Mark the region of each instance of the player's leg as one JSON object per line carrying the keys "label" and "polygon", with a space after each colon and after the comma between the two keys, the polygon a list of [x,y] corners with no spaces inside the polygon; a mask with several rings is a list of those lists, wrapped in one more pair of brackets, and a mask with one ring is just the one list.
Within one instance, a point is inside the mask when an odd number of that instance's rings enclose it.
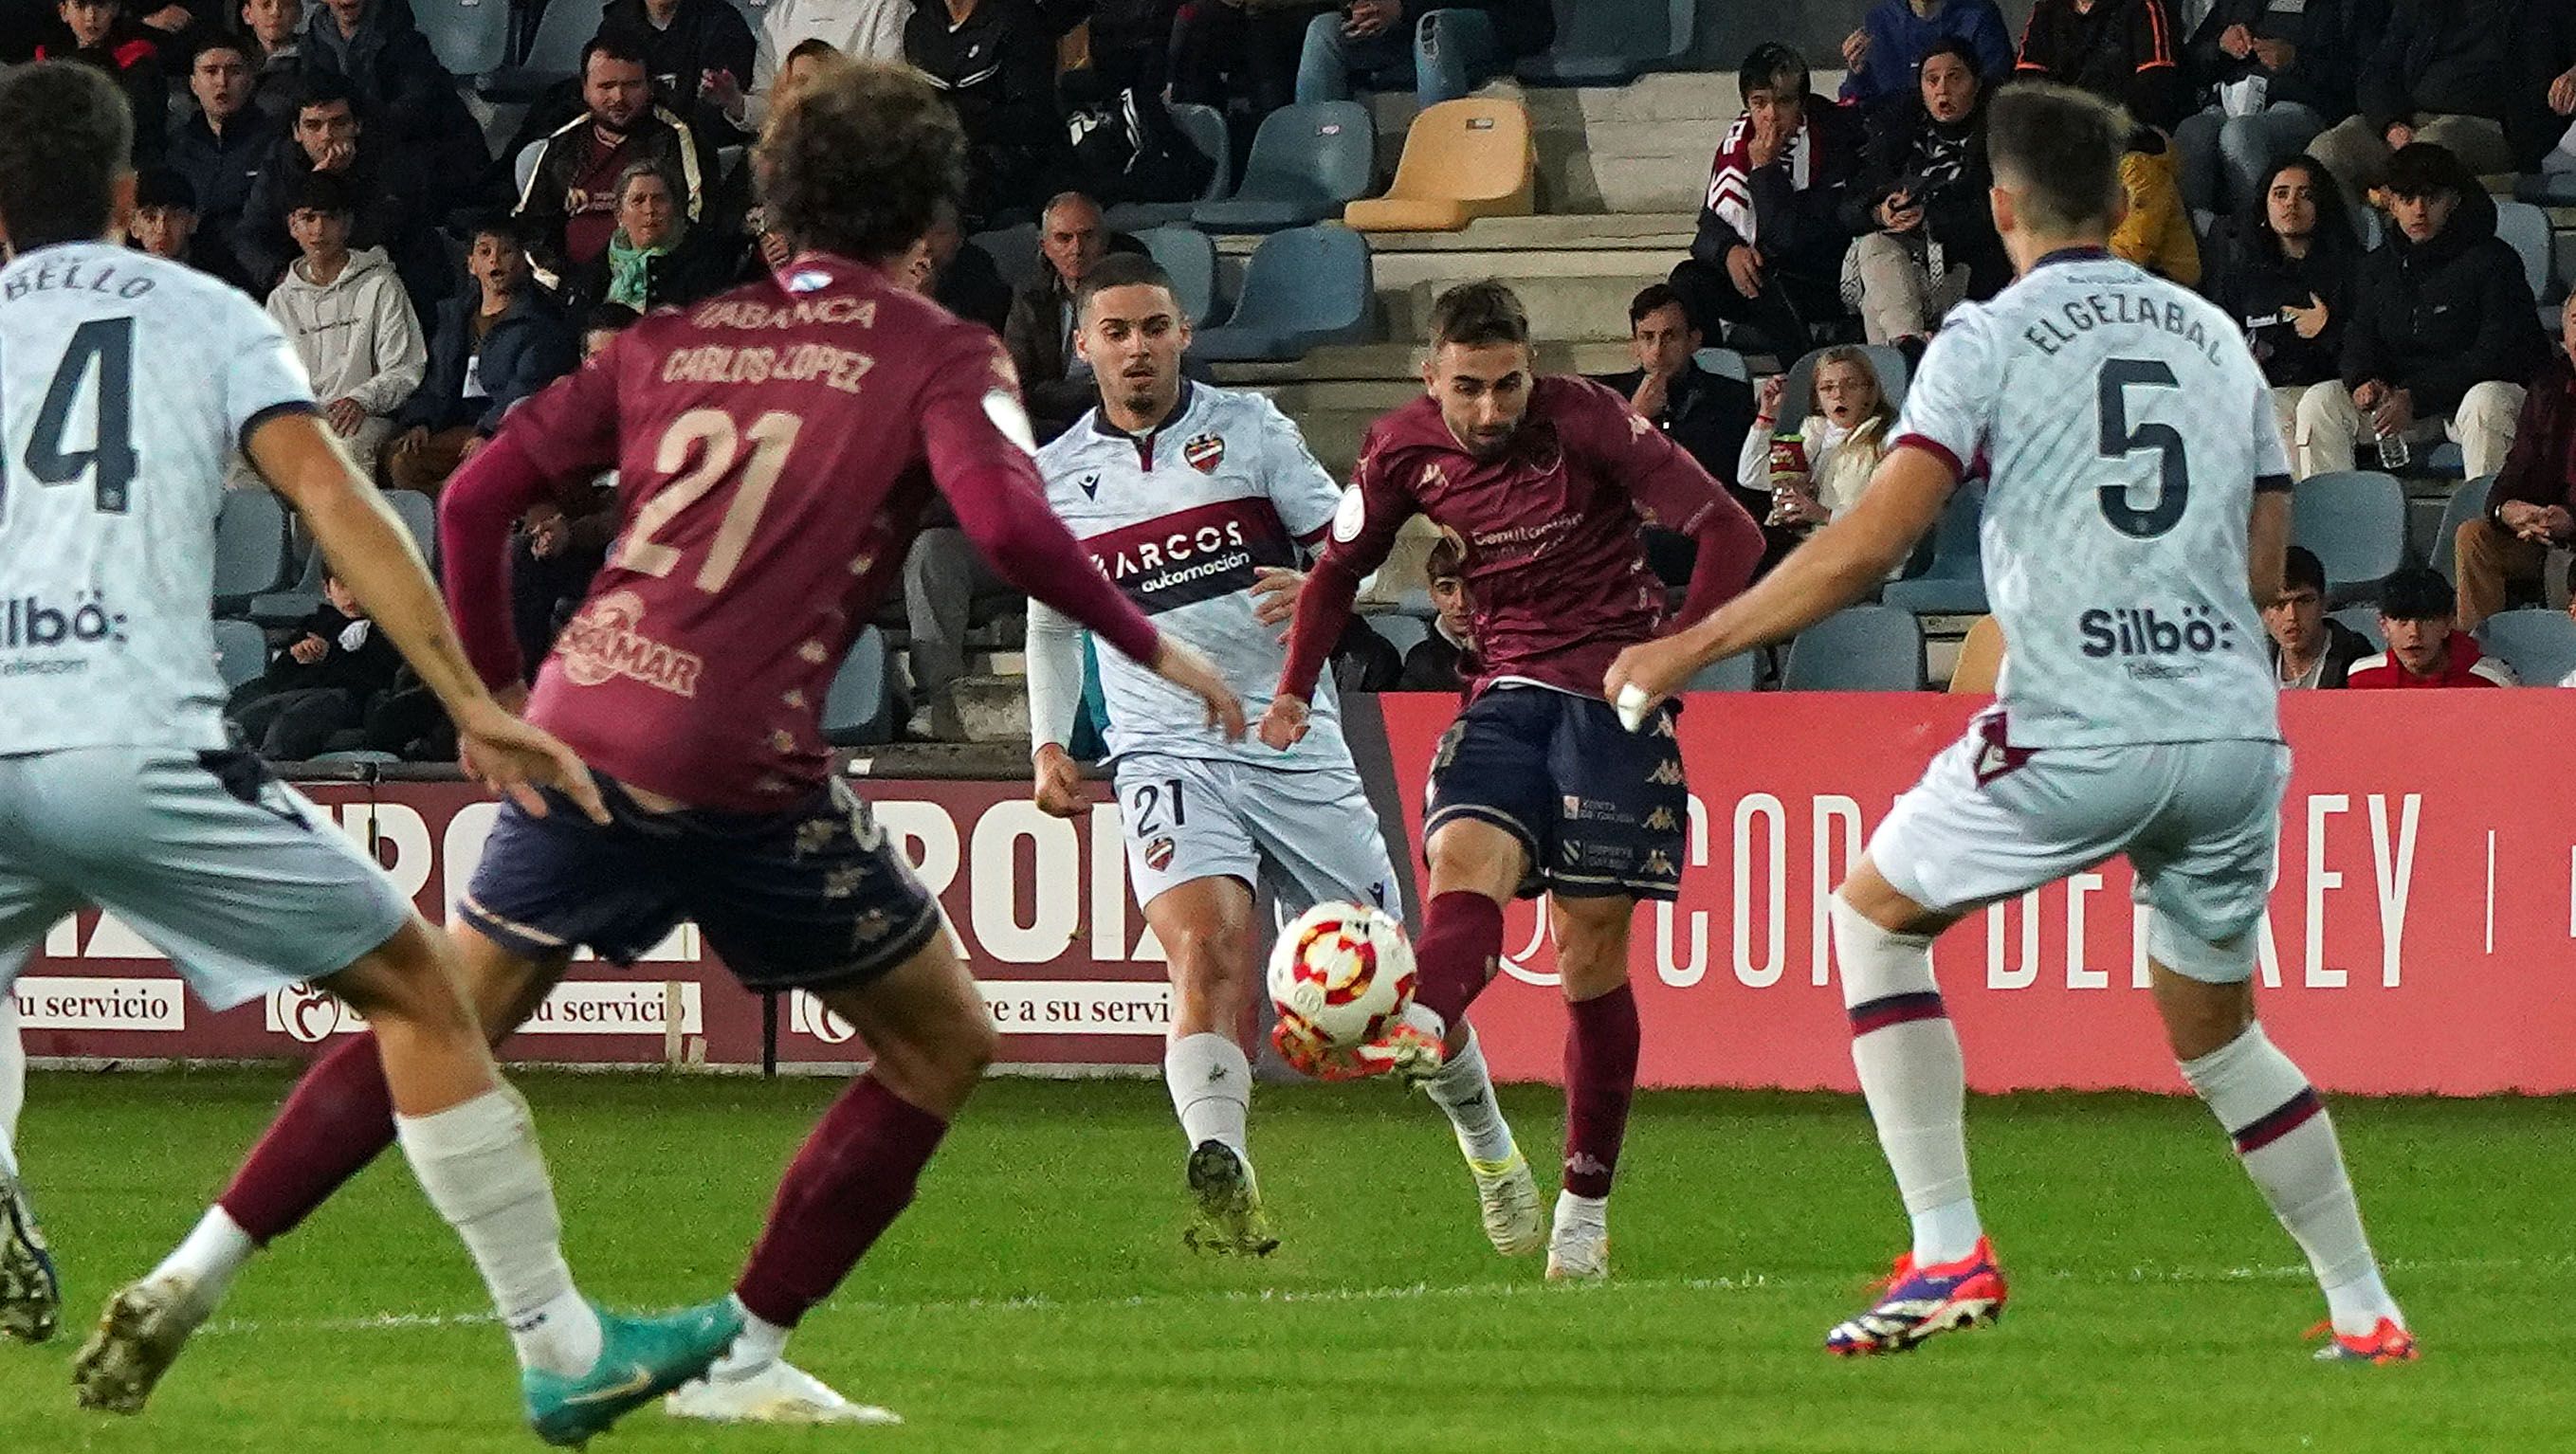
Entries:
{"label": "player's leg", "polygon": [[1549,901],[1557,964],[1569,1014],[1564,1054],[1567,1119],[1563,1180],[1553,1219],[1547,1274],[1551,1279],[1596,1279],[1608,1275],[1607,1204],[1633,1099],[1641,1039],[1636,1003],[1628,978],[1629,933],[1636,899],[1624,893],[1569,898],[1561,891]]}
{"label": "player's leg", "polygon": [[[33,907],[32,885],[22,885],[19,894],[0,884],[0,1336],[32,1343],[50,1340],[59,1325],[60,1285],[48,1244],[23,1181],[17,1155],[16,1133],[24,1099],[26,1063],[13,987],[28,950],[8,948],[14,937],[6,928],[11,899]],[[17,916],[32,929],[43,927],[34,912]]]}
{"label": "player's leg", "polygon": [[1489,691],[1472,703],[1443,736],[1435,755],[1426,810],[1425,851],[1429,871],[1421,934],[1414,940],[1418,975],[1415,1003],[1434,1021],[1421,1027],[1444,1040],[1499,968],[1504,908],[1514,897],[1537,889],[1532,873],[1542,847],[1538,834],[1552,819],[1547,747],[1554,720],[1546,691],[1507,687]]}
{"label": "player's leg", "polygon": [[2410,1361],[2417,1351],[2369,1245],[2331,1119],[2308,1078],[2266,1035],[2255,1015],[2251,979],[2255,956],[2253,937],[2268,885],[2289,753],[2271,743],[2223,742],[2166,750],[2187,758],[2184,801],[2188,846],[2176,854],[2133,850],[2139,900],[2150,907],[2149,950],[2155,1000],[2184,1078],[2226,1130],[2250,1178],[2305,1254],[2328,1301],[2331,1339],[2321,1356],[2373,1362]]}

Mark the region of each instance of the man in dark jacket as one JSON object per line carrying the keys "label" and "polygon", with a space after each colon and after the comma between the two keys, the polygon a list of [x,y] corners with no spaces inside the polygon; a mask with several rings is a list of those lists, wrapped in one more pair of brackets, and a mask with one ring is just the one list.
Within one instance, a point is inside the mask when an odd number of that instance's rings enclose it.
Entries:
{"label": "man in dark jacket", "polygon": [[239,31],[254,75],[253,103],[257,111],[282,127],[291,125],[303,82],[302,27],[304,12],[302,0],[242,0]]}
{"label": "man in dark jacket", "polygon": [[95,66],[114,79],[125,96],[133,118],[132,160],[140,167],[157,163],[166,137],[167,85],[159,50],[160,35],[129,18],[123,0],[60,0],[57,10],[68,36],[68,45],[60,35],[35,48],[35,60],[69,60]]}
{"label": "man in dark jacket", "polygon": [[347,77],[359,109],[397,151],[432,167],[426,190],[438,204],[462,199],[480,182],[491,161],[479,125],[463,103],[454,78],[439,61],[427,38],[417,29],[406,0],[325,0],[308,14],[299,52],[303,67]]}
{"label": "man in dark jacket", "polygon": [[2011,278],[2012,270],[1993,222],[1987,194],[1994,182],[1986,157],[1984,87],[1972,45],[1962,39],[1939,40],[1922,62],[1915,96],[1889,99],[1873,112],[1861,172],[1842,205],[1844,226],[1857,234],[1846,267],[1846,295],[1857,290],[1866,338],[1875,345],[1921,340],[1962,300],[1992,298]]}
{"label": "man in dark jacket", "polygon": [[220,35],[199,46],[190,65],[189,86],[198,108],[174,126],[164,155],[165,164],[186,179],[195,198],[198,220],[194,246],[200,258],[221,259],[223,266],[246,277],[233,246],[233,235],[263,169],[284,130],[253,106],[254,72],[243,41]]}
{"label": "man in dark jacket", "polygon": [[2050,80],[2084,90],[2127,109],[2135,121],[2169,134],[2183,115],[2185,96],[2172,20],[2164,0],[2037,0],[2025,29],[2016,74]]}
{"label": "man in dark jacket", "polygon": [[1703,335],[1715,338],[1722,322],[1742,325],[1787,365],[1817,342],[1817,332],[1848,337],[1850,319],[1841,291],[1842,264],[1852,238],[1841,205],[1858,165],[1862,141],[1852,114],[1811,93],[1805,59],[1789,46],[1765,42],[1750,52],[1739,72],[1746,108],[1720,143],[1691,256],[1676,267],[1669,280]]}
{"label": "man in dark jacket", "polygon": [[[1654,284],[1634,295],[1629,310],[1632,353],[1639,367],[1620,373],[1595,376],[1595,380],[1629,400],[1633,410],[1664,432],[1718,481],[1731,482],[1756,409],[1749,383],[1699,367],[1694,356],[1703,344],[1703,334],[1691,324],[1681,298],[1668,284]],[[1692,537],[1650,526],[1645,533],[1648,563],[1667,585],[1687,585],[1696,552]],[[1759,520],[1772,508],[1768,489],[1733,489],[1740,503]]]}
{"label": "man in dark jacket", "polygon": [[1050,191],[1049,172],[1069,159],[1070,143],[1056,88],[1057,30],[1032,0],[974,0],[962,20],[951,5],[933,0],[916,6],[904,29],[905,59],[937,87],[954,108],[969,143],[969,184],[965,209],[971,231],[998,225],[997,219],[1026,215]]}
{"label": "man in dark jacket", "polygon": [[386,475],[394,487],[436,494],[449,476],[496,432],[509,409],[578,365],[578,346],[565,319],[531,279],[526,255],[510,223],[496,218],[480,225],[473,237],[466,268],[477,284],[473,294],[441,302],[431,335],[429,364],[421,384],[396,414],[396,433],[383,458]]}
{"label": "man in dark jacket", "polygon": [[386,249],[418,311],[428,311],[456,289],[449,258],[434,236],[434,217],[420,168],[389,152],[362,122],[346,78],[319,71],[305,78],[289,133],[278,139],[250,192],[234,232],[234,251],[259,294],[273,287],[300,253],[288,231],[288,215],[306,177],[316,171],[339,172],[347,181],[357,203],[349,247]]}
{"label": "man in dark jacket", "polygon": [[1314,18],[1309,24],[1299,64],[1296,98],[1299,102],[1350,99],[1355,89],[1397,89],[1411,81],[1422,107],[1462,97],[1519,60],[1546,50],[1555,39],[1555,14],[1548,0],[1354,0],[1340,9]]}
{"label": "man in dark jacket", "polygon": [[2395,152],[2418,140],[2443,146],[2477,175],[2532,169],[2568,126],[2551,108],[2552,85],[2576,60],[2576,9],[2563,0],[2396,0],[2374,48],[2360,59],[2356,81],[2357,114],[2316,139],[2310,150],[2330,166],[2357,199],[2379,184]]}
{"label": "man in dark jacket", "polygon": [[710,74],[731,74],[740,86],[749,86],[754,76],[756,40],[741,11],[727,0],[612,0],[602,11],[601,30],[618,30],[639,37],[647,73],[661,105],[689,120],[699,137],[714,145],[731,144],[744,134],[724,119],[721,109],[702,100]]}
{"label": "man in dark jacket", "polygon": [[583,47],[580,72],[587,110],[548,137],[516,207],[539,279],[552,285],[602,256],[616,227],[619,182],[631,166],[649,163],[680,186],[679,202],[686,220],[693,223],[702,217],[705,179],[696,139],[678,115],[655,104],[639,38],[630,32],[601,32]]}
{"label": "man in dark jacket", "polygon": [[1013,297],[1003,334],[1040,442],[1052,441],[1098,401],[1097,387],[1086,364],[1080,366],[1071,342],[1074,325],[1073,287],[1095,262],[1110,251],[1144,252],[1141,242],[1106,230],[1098,203],[1080,193],[1067,192],[1048,201],[1040,221],[1041,280]]}
{"label": "man in dark jacket", "polygon": [[2247,204],[2270,164],[2298,153],[2322,131],[2350,114],[2354,104],[2354,66],[2342,0],[2218,0],[2191,38],[2183,61],[2196,109],[2173,131],[2180,162],[2179,183],[2187,206],[2200,211],[2229,211]]}
{"label": "man in dark jacket", "polygon": [[2353,468],[2357,440],[2393,436],[2426,443],[2445,434],[2462,447],[2469,477],[2495,473],[2504,463],[2527,381],[2540,367],[2546,346],[2535,322],[2537,307],[2518,253],[2495,236],[2495,204],[2452,154],[2427,142],[2401,149],[2390,163],[2387,184],[2397,228],[2361,265],[2339,381],[2318,384],[2302,396],[2297,413],[2300,476]]}
{"label": "man in dark jacket", "polygon": [[2326,581],[2321,560],[2305,548],[2293,546],[2286,551],[2281,592],[2263,607],[2268,652],[2282,689],[2343,689],[2352,665],[2377,650],[2367,637],[2327,615],[2324,605]]}
{"label": "man in dark jacket", "polygon": [[[2505,463],[2489,489],[2484,517],[2463,523],[2455,539],[2458,626],[2469,631],[2507,607],[2513,589],[2538,587],[2551,548],[2576,548],[2576,367],[2567,355],[2552,355],[2529,387]],[[2576,350],[2576,294],[2561,309],[2562,342]]]}

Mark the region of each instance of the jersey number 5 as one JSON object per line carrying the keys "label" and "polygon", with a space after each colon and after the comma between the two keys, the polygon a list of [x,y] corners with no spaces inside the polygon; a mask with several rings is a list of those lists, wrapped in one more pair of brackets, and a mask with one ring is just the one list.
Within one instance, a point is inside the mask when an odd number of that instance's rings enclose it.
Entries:
{"label": "jersey number 5", "polygon": [[[47,389],[22,457],[25,469],[38,483],[49,486],[73,483],[86,474],[92,478],[94,508],[103,513],[126,514],[130,487],[140,468],[132,433],[133,317],[93,319],[76,327]],[[80,450],[65,449],[73,409],[94,369],[96,378],[90,448]]]}
{"label": "jersey number 5", "polygon": [[[619,567],[659,578],[669,575],[681,560],[682,549],[653,539],[680,515],[739,470],[739,479],[694,583],[705,593],[720,592],[739,566],[801,428],[801,417],[777,410],[762,414],[744,431],[725,411],[709,408],[685,412],[667,428],[657,447],[656,472],[670,481],[640,507],[615,561]],[[749,460],[742,460],[744,441],[749,443]],[[698,461],[682,473],[694,452]]]}
{"label": "jersey number 5", "polygon": [[2100,454],[2104,459],[2121,460],[2140,450],[2153,449],[2160,455],[2160,485],[2155,505],[2142,511],[2132,504],[2130,486],[2124,482],[2099,488],[2101,512],[2116,529],[2134,538],[2147,539],[2162,535],[2177,526],[2187,505],[2189,476],[2183,437],[2175,427],[2158,421],[2130,427],[2127,421],[2128,390],[2132,387],[2177,388],[2179,383],[2170,368],[2162,361],[2116,358],[2105,360],[2098,379]]}

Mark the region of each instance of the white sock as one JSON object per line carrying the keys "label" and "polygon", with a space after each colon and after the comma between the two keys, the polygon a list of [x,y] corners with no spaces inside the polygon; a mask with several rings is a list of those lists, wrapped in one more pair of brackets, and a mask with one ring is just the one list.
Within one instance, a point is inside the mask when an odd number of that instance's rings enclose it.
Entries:
{"label": "white sock", "polygon": [[1251,1092],[1251,1066],[1241,1047],[1229,1036],[1203,1032],[1174,1039],[1168,1044],[1164,1064],[1167,1086],[1187,1142],[1193,1148],[1212,1139],[1230,1148],[1249,1165],[1246,1123]]}
{"label": "white sock", "polygon": [[258,1250],[254,1241],[220,1205],[210,1208],[182,1242],[151,1272],[149,1280],[173,1278],[193,1286],[199,1306],[209,1311],[220,1303],[233,1279]]}
{"label": "white sock", "polygon": [[710,1370],[710,1377],[717,1380],[736,1381],[755,1376],[783,1357],[784,1346],[792,1330],[765,1320],[743,1307],[737,1297],[735,1304],[743,1319],[743,1330],[730,1349]]}
{"label": "white sock", "polygon": [[1471,1028],[1461,1049],[1448,1057],[1440,1070],[1422,1084],[1427,1095],[1447,1114],[1464,1154],[1472,1160],[1488,1163],[1506,1162],[1514,1153],[1514,1138],[1500,1109],[1480,1044]]}
{"label": "white sock", "polygon": [[2367,1335],[2383,1317],[2404,1324],[2403,1316],[2379,1276],[2330,1120],[2306,1076],[2268,1040],[2259,1023],[2219,1050],[2180,1064],[2184,1077],[2232,1137],[2246,1170],[2287,1230],[2300,1245],[2328,1299],[2330,1315],[2338,1334]]}
{"label": "white sock", "polygon": [[1579,1225],[1595,1231],[1605,1230],[1607,1199],[1580,1196],[1568,1191],[1561,1191],[1556,1206],[1552,1226],[1560,1232],[1567,1227]]}
{"label": "white sock", "polygon": [[569,1377],[587,1373],[598,1361],[602,1339],[596,1314],[576,1290],[560,1248],[561,1226],[554,1197],[525,1102],[508,1086],[502,1086],[432,1116],[395,1116],[398,1140],[430,1202],[458,1233],[477,1266],[512,1337],[522,1365]]}
{"label": "white sock", "polygon": [[1954,1262],[1973,1252],[1982,1232],[1973,1201],[1964,1138],[1964,1063],[1956,1033],[1940,1000],[1927,937],[1891,934],[1834,897],[1831,910],[1846,1006],[1852,1017],[1852,1058],[1882,1146],[1913,1222],[1913,1259],[1924,1266]]}

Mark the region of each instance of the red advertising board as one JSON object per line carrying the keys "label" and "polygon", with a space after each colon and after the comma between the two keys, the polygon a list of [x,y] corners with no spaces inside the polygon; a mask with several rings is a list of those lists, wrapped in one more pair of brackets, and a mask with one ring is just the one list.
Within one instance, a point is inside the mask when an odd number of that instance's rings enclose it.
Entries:
{"label": "red advertising board", "polygon": [[[2294,693],[2283,700],[2295,757],[2275,887],[2262,931],[2258,997],[2272,1034],[2323,1088],[2356,1093],[2576,1092],[2576,805],[2554,776],[2513,767],[2556,761],[2576,723],[2576,694],[2523,690],[2448,694]],[[1828,933],[1825,897],[1899,794],[1983,701],[1926,695],[1731,694],[1696,697],[1679,718],[1692,795],[1687,863],[1679,902],[1640,912],[1632,960],[1646,1037],[1640,1074],[1648,1085],[1855,1088]],[[2179,1089],[2146,992],[2143,939],[2125,865],[2116,863],[1969,918],[1938,943],[1935,964],[1977,1088]],[[1505,973],[1473,1011],[1498,1078],[1554,1079],[1564,1031],[1542,919],[1526,902],[1507,916]],[[1408,826],[1418,835],[1426,764],[1455,707],[1446,697],[1381,699]]]}

